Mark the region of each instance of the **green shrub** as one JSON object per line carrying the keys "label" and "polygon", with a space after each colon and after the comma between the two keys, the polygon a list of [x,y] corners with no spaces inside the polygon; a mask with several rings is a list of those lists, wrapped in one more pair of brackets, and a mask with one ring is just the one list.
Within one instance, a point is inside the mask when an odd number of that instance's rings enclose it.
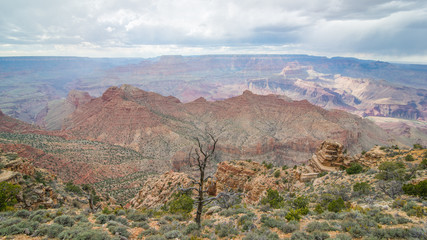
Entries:
{"label": "green shrub", "polygon": [[337,230],[337,229],[331,226],[330,226],[328,222],[309,222],[306,227],[306,231],[312,233],[310,232],[319,231],[333,231]]}
{"label": "green shrub", "polygon": [[263,214],[260,220],[263,226],[271,228],[277,228],[281,230],[282,232],[287,233],[291,233],[295,231],[299,228],[298,224],[295,222],[289,223],[288,225],[285,221],[278,219],[270,218]]}
{"label": "green shrub", "polygon": [[101,214],[96,217],[96,223],[100,224],[104,224],[108,222],[108,221],[115,220],[116,218],[116,216],[111,214],[109,215]]}
{"label": "green shrub", "polygon": [[418,168],[422,170],[427,169],[427,158],[424,158],[419,165]]}
{"label": "green shrub", "polygon": [[368,194],[371,190],[371,187],[369,183],[367,182],[358,182],[353,185],[353,191],[359,195],[364,195]]}
{"label": "green shrub", "polygon": [[91,229],[89,230],[88,230],[81,232],[74,238],[72,239],[79,240],[109,240],[111,239],[108,234],[104,231],[97,229]]}
{"label": "green shrub", "polygon": [[280,170],[276,170],[274,173],[274,177],[276,178],[280,177]]}
{"label": "green shrub", "polygon": [[404,184],[402,188],[405,194],[410,195],[418,196],[419,197],[426,198],[427,196],[427,180],[423,180],[417,184]]}
{"label": "green shrub", "polygon": [[283,165],[282,168],[282,170],[287,170],[288,168],[288,166],[287,165]]}
{"label": "green shrub", "polygon": [[74,225],[74,221],[70,216],[66,215],[62,215],[57,217],[54,219],[54,222],[63,226],[73,227],[72,226]]}
{"label": "green shrub", "polygon": [[50,225],[45,224],[40,226],[36,231],[34,234],[36,236],[48,236],[49,238],[53,238],[58,236],[64,229],[65,228],[61,225],[54,223]]}
{"label": "green shrub", "polygon": [[138,211],[134,211],[129,213],[128,212],[127,219],[134,221],[145,221],[149,218],[148,217],[147,215],[142,213]]}
{"label": "green shrub", "polygon": [[256,229],[256,225],[253,222],[256,217],[254,213],[249,213],[245,215],[244,215],[239,218],[237,222],[239,227],[241,227],[243,231],[250,231],[254,229]]}
{"label": "green shrub", "polygon": [[284,203],[284,200],[282,196],[280,196],[279,192],[276,190],[271,189],[267,189],[267,196],[263,198],[262,197],[261,204],[266,205],[268,205],[273,208],[278,208],[283,207]]}
{"label": "green shrub", "polygon": [[336,240],[352,240],[352,237],[347,234],[337,234],[335,238],[333,239]]}
{"label": "green shrub", "polygon": [[6,182],[0,182],[0,211],[5,211],[8,207],[12,206],[17,203],[17,199],[16,197],[20,191],[21,187],[18,185],[13,184]]}
{"label": "green shrub", "polygon": [[345,208],[345,204],[343,199],[340,196],[338,199],[334,200],[328,204],[328,211],[335,212],[335,213],[339,212]]}
{"label": "green shrub", "polygon": [[376,175],[376,178],[382,180],[386,181],[395,180],[403,180],[405,176],[405,165],[401,162],[384,162],[380,164],[379,168],[380,172]]}
{"label": "green shrub", "polygon": [[239,234],[238,233],[238,230],[232,226],[235,224],[231,223],[221,223],[216,225],[215,226],[215,234],[222,238],[224,237],[228,237]]}
{"label": "green shrub", "polygon": [[347,174],[351,175],[354,174],[358,174],[362,172],[363,170],[363,169],[362,165],[361,165],[357,163],[352,163],[350,167],[346,169]]}
{"label": "green shrub", "polygon": [[148,236],[148,237],[144,239],[148,240],[166,240],[166,238],[162,235],[154,235],[150,236]]}
{"label": "green shrub", "polygon": [[314,237],[304,232],[296,232],[292,234],[291,239],[292,240],[315,240]]}
{"label": "green shrub", "polygon": [[262,164],[264,165],[264,168],[265,166],[268,170],[269,169],[273,168],[273,164],[271,163],[266,163],[264,160]]}
{"label": "green shrub", "polygon": [[266,228],[262,228],[260,229],[256,229],[255,231],[251,232],[244,237],[243,240],[278,240],[280,239],[276,232],[275,233]]}
{"label": "green shrub", "polygon": [[413,144],[413,149],[423,149],[423,146],[420,144]]}
{"label": "green shrub", "polygon": [[185,228],[184,230],[184,234],[187,235],[199,230],[199,228],[197,224],[193,222],[193,223],[188,224]]}
{"label": "green shrub", "polygon": [[27,210],[23,209],[18,211],[13,215],[16,217],[24,218],[28,218],[30,216],[30,212]]}
{"label": "green shrub", "polygon": [[82,191],[80,187],[76,185],[75,185],[71,182],[67,182],[64,189],[65,190],[69,192],[75,193],[79,195],[83,194],[82,193]]}
{"label": "green shrub", "polygon": [[182,235],[181,232],[180,232],[177,230],[172,230],[170,231],[165,233],[164,236],[168,239],[181,239]]}
{"label": "green shrub", "polygon": [[411,161],[411,162],[415,160],[413,156],[411,154],[407,154],[409,155],[406,155],[404,159],[406,160],[404,161]]}
{"label": "green shrub", "polygon": [[219,215],[223,216],[228,217],[235,215],[244,213],[248,213],[250,211],[245,208],[239,207],[238,208],[234,208],[226,209],[220,212],[219,211]]}
{"label": "green shrub", "polygon": [[319,178],[324,176],[328,174],[328,172],[326,171],[321,171],[323,172],[319,173],[317,177],[319,177]]}
{"label": "green shrub", "polygon": [[291,221],[300,221],[302,217],[301,215],[302,215],[299,210],[290,209],[286,216],[285,217],[286,220]]}
{"label": "green shrub", "polygon": [[322,232],[316,231],[312,233],[313,239],[316,240],[325,240],[330,238],[330,235],[324,232]]}
{"label": "green shrub", "polygon": [[25,234],[29,235],[33,234],[36,229],[38,228],[39,224],[38,222],[27,220],[20,221],[17,219],[13,218],[11,219],[7,219],[0,223],[0,236],[12,235],[21,234]]}
{"label": "green shrub", "polygon": [[178,193],[173,196],[171,201],[168,203],[169,207],[169,211],[172,213],[188,213],[192,211],[193,209],[194,200],[188,195],[186,194]]}

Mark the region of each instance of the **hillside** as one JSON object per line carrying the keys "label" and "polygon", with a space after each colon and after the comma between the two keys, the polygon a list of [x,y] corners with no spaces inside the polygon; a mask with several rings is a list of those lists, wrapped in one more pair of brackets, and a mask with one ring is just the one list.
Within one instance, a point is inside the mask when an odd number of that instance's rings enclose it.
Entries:
{"label": "hillside", "polygon": [[262,96],[253,94],[247,90],[240,96],[220,101],[209,102],[201,98],[189,103],[182,103],[174,97],[164,97],[158,94],[147,92],[128,85],[123,85],[119,88],[115,87],[109,88],[103,95],[78,108],[67,120],[64,125],[64,132],[72,137],[105,142],[131,148],[141,153],[145,156],[156,159],[163,163],[171,161],[180,161],[180,152],[187,153],[192,143],[192,137],[203,136],[205,131],[210,131],[221,139],[219,146],[221,154],[220,161],[231,159],[247,159],[251,158],[283,164],[297,164],[306,161],[319,143],[328,138],[342,142],[349,151],[355,153],[371,147],[376,144],[386,144],[391,143],[393,138],[371,122],[339,110],[328,111],[313,105],[306,101],[291,101],[275,95]]}

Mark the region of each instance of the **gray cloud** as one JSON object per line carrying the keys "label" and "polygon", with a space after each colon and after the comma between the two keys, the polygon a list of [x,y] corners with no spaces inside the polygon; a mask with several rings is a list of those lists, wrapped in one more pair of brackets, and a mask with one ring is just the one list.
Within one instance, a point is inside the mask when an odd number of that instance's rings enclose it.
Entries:
{"label": "gray cloud", "polygon": [[71,53],[90,56],[125,56],[132,55],[130,49],[139,56],[173,53],[184,54],[192,51],[196,54],[209,53],[240,52],[244,49],[250,52],[293,53],[297,52],[314,54],[376,57],[380,58],[427,61],[427,28],[427,2],[423,0],[398,0],[394,1],[382,0],[307,0],[303,1],[285,0],[256,1],[218,0],[214,1],[188,0],[171,1],[167,0],[148,0],[144,1],[130,0],[111,0],[63,1],[49,0],[33,1],[15,0],[0,2],[0,55],[41,55],[45,54],[62,55]]}

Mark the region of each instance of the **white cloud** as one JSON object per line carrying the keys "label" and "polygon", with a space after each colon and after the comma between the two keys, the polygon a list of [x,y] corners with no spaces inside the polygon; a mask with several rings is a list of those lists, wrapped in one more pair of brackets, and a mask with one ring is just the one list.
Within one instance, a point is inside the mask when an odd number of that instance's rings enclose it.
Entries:
{"label": "white cloud", "polygon": [[28,55],[43,53],[52,55],[77,54],[85,56],[134,56],[142,55],[222,53],[247,51],[253,53],[287,53],[292,52],[331,55],[375,56],[382,57],[386,55],[409,59],[427,54],[427,30],[425,24],[427,20],[427,2],[423,0],[358,0],[307,0],[303,1],[287,0],[248,0],[244,1],[230,0],[203,1],[189,0],[146,0],[142,1],[130,0],[123,1],[115,0],[59,1],[53,0],[33,1],[15,0],[0,2],[0,42],[8,45],[0,45],[0,53],[7,54],[22,53]]}

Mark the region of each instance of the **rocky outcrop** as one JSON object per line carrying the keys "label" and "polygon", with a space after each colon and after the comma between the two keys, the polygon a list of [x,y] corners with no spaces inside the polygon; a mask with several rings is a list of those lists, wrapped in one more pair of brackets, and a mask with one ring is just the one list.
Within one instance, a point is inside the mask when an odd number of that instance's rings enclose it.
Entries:
{"label": "rocky outcrop", "polygon": [[0,162],[4,167],[0,173],[0,181],[4,181],[20,185],[20,191],[17,197],[18,202],[14,207],[33,210],[42,207],[47,208],[51,208],[67,201],[67,197],[59,193],[53,188],[62,188],[63,186],[61,182],[56,179],[56,177],[44,169],[34,167],[31,162],[24,158],[18,157],[18,154],[13,152],[3,152],[1,148]]}
{"label": "rocky outcrop", "polygon": [[[243,193],[242,201],[244,202],[253,204],[258,202],[265,194],[267,189],[274,189],[282,191],[286,189],[289,190],[290,184],[297,179],[295,173],[290,169],[286,170],[277,169],[273,170],[269,170],[264,166],[256,162],[248,161],[228,161],[219,163],[218,166],[217,171],[214,178],[216,183],[216,193],[219,193],[225,190],[230,189],[234,190],[234,191]],[[277,171],[280,173],[276,178],[271,174]]]}
{"label": "rocky outcrop", "polygon": [[315,172],[330,171],[335,171],[342,167],[348,167],[352,159],[348,157],[343,155],[343,147],[340,143],[333,141],[326,140],[322,142],[315,152],[312,157],[309,161],[309,166],[312,167]]}
{"label": "rocky outcrop", "polygon": [[169,171],[162,175],[150,178],[146,181],[137,195],[137,196],[130,200],[126,207],[129,208],[148,208],[161,206],[170,200],[173,193],[177,191],[179,186],[184,187],[188,187],[191,182],[187,174]]}
{"label": "rocky outcrop", "polygon": [[387,117],[407,119],[414,120],[425,120],[425,114],[427,114],[427,113],[424,113],[418,109],[416,104],[405,104],[407,105],[399,104],[376,104],[371,108],[370,108],[366,110],[365,109],[364,116],[372,116]]}
{"label": "rocky outcrop", "polygon": [[336,171],[343,167],[348,167],[355,159],[343,154],[343,145],[338,142],[329,140],[326,140],[322,142],[308,162],[308,165],[301,168],[299,179],[301,181],[309,181],[317,177],[318,173],[326,171],[328,172],[332,171]]}

